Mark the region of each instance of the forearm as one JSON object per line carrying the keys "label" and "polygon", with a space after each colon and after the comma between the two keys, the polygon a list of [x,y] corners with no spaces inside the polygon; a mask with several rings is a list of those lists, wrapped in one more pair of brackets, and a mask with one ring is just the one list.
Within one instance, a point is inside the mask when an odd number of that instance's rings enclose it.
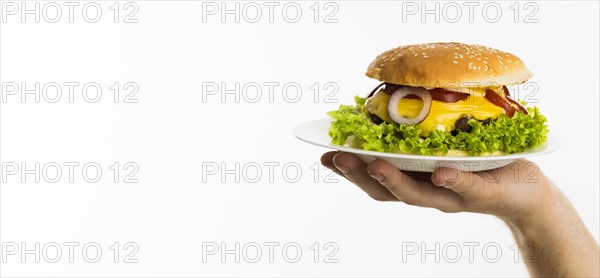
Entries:
{"label": "forearm", "polygon": [[554,188],[552,197],[547,206],[538,213],[527,219],[506,221],[510,228],[521,249],[521,253],[526,255],[525,262],[532,276],[557,277],[600,277],[600,250],[598,244],[588,230],[567,198],[558,189]]}

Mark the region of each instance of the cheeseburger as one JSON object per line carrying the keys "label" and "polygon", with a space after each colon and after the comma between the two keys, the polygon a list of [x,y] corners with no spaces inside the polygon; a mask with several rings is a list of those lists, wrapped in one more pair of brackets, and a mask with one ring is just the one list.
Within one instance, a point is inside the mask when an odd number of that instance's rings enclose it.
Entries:
{"label": "cheeseburger", "polygon": [[533,75],[518,57],[510,53],[483,46],[457,43],[430,43],[403,46],[389,50],[381,54],[369,65],[366,75],[382,82],[365,97],[355,97],[356,106],[341,105],[339,109],[328,113],[333,120],[329,132],[332,143],[367,150],[425,155],[440,155],[457,156],[498,155],[522,152],[543,144],[547,139],[546,135],[548,131],[545,117],[539,111],[537,107],[525,108],[526,103],[513,99],[507,86],[523,83]]}

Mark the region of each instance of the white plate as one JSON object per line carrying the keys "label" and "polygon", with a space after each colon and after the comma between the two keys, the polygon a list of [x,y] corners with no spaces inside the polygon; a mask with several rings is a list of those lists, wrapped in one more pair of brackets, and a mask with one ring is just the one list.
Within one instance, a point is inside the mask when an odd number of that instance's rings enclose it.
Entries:
{"label": "white plate", "polygon": [[399,169],[409,171],[428,172],[432,172],[435,168],[443,166],[457,168],[463,171],[478,171],[489,170],[505,166],[518,159],[540,155],[552,152],[558,149],[558,141],[554,138],[548,135],[548,141],[543,145],[530,150],[526,152],[507,155],[495,156],[472,156],[464,157],[430,156],[389,153],[363,150],[332,144],[328,132],[331,123],[331,119],[320,119],[303,123],[295,127],[293,131],[294,135],[299,139],[308,143],[320,146],[354,154],[367,163],[377,159],[381,159],[389,162]]}

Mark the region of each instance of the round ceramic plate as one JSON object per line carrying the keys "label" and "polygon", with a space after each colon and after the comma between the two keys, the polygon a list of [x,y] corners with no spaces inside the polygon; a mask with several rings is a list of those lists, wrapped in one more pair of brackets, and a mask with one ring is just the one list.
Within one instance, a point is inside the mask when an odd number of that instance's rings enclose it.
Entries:
{"label": "round ceramic plate", "polygon": [[389,153],[357,149],[349,147],[332,144],[328,132],[331,123],[331,119],[320,119],[303,123],[295,127],[293,131],[295,136],[299,139],[308,143],[323,147],[337,150],[354,154],[367,163],[377,159],[381,159],[387,161],[399,169],[408,171],[431,172],[438,167],[452,167],[457,168],[463,171],[480,171],[489,170],[505,166],[518,159],[540,155],[552,152],[558,149],[558,141],[554,138],[548,135],[548,140],[545,144],[525,152],[515,154],[495,156],[468,156],[460,157],[438,156],[429,156],[406,154]]}

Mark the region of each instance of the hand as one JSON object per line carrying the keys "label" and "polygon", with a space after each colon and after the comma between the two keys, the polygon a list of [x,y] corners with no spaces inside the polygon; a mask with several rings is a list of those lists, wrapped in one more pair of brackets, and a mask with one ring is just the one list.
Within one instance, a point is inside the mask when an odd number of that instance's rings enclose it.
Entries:
{"label": "hand", "polygon": [[438,168],[432,173],[425,173],[400,171],[390,164],[381,160],[375,160],[367,165],[354,155],[340,152],[327,152],[321,158],[322,164],[355,184],[375,200],[384,201],[400,201],[410,205],[435,208],[445,212],[476,212],[496,215],[508,224],[522,252],[529,252],[527,246],[534,245],[539,252],[533,260],[525,261],[532,276],[554,277],[559,276],[600,277],[600,250],[597,243],[567,198],[539,170],[537,165],[529,161],[520,159],[507,166],[493,170],[478,172],[463,172],[453,168]]}
{"label": "hand", "polygon": [[438,168],[432,173],[411,172],[401,171],[385,161],[377,160],[367,164],[352,154],[340,152],[327,152],[321,158],[322,164],[355,184],[375,200],[382,201],[400,201],[410,205],[435,208],[445,212],[475,212],[495,215],[505,220],[523,222],[545,209],[551,201],[555,191],[554,187],[539,169],[537,165],[529,161],[520,159],[509,165],[498,169],[479,172],[464,172],[454,168]]}

